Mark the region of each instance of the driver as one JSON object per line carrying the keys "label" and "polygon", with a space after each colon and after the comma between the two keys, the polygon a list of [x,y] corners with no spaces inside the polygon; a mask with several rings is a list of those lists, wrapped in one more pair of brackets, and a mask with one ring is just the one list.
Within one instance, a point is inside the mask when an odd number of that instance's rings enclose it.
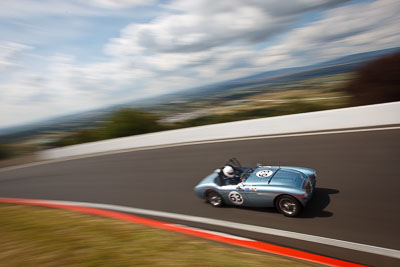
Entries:
{"label": "driver", "polygon": [[233,167],[228,165],[227,165],[222,169],[222,173],[223,173],[225,177],[224,182],[224,184],[228,185],[231,184],[231,185],[238,184],[239,180],[238,177],[235,177],[235,171]]}

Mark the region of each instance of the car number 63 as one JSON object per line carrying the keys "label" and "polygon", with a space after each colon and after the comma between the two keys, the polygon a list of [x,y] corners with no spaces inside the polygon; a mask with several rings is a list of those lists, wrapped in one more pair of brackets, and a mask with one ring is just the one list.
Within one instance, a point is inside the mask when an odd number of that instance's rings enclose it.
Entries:
{"label": "car number 63", "polygon": [[241,194],[235,191],[233,191],[229,193],[229,199],[235,204],[239,205],[243,204],[243,198]]}

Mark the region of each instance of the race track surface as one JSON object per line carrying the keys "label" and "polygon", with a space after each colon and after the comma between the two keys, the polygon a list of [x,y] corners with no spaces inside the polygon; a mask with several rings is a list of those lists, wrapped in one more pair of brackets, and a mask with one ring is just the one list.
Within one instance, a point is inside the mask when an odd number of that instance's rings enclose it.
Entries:
{"label": "race track surface", "polygon": [[[400,130],[379,131],[288,137],[194,145],[122,153],[71,160],[5,171],[0,172],[0,197],[10,197],[80,201],[112,204],[212,218],[326,237],[393,249],[400,250],[400,211],[398,203],[400,194]],[[310,204],[299,218],[287,218],[279,214],[273,209],[251,209],[232,207],[214,208],[197,198],[193,192],[193,188],[202,178],[221,165],[231,157],[236,157],[245,165],[254,165],[259,162],[268,165],[306,166],[318,171],[316,195]],[[301,241],[194,223],[180,222],[186,224],[243,236],[359,263],[377,266],[400,266],[400,261],[397,259]]]}

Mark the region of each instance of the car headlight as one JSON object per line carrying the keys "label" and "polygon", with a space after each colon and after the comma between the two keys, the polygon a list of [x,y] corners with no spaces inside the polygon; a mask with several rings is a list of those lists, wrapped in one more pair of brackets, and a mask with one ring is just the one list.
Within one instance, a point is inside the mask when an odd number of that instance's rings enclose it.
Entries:
{"label": "car headlight", "polygon": [[304,188],[306,193],[310,193],[311,191],[311,184],[309,180],[307,180],[304,185]]}

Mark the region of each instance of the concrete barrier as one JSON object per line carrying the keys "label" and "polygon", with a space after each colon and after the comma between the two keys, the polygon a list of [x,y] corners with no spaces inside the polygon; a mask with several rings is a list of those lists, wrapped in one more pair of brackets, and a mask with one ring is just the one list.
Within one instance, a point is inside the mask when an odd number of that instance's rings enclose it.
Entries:
{"label": "concrete barrier", "polygon": [[218,140],[241,138],[255,136],[277,135],[282,134],[343,129],[400,124],[400,102],[389,103],[324,111],[298,114],[242,121],[210,125],[153,133],[120,138],[58,148],[48,150],[44,151],[39,154],[40,159],[45,160],[79,156],[90,154],[104,153],[119,150],[139,149],[188,143],[203,142]]}

